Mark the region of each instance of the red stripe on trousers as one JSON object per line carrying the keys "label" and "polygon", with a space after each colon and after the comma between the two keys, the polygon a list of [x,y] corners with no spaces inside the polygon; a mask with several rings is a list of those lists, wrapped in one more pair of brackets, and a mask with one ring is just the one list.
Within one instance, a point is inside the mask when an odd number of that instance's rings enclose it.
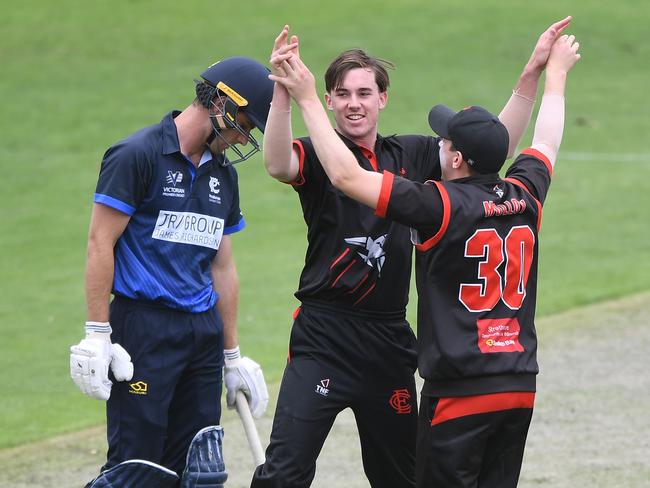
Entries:
{"label": "red stripe on trousers", "polygon": [[431,421],[432,426],[446,421],[465,416],[505,410],[523,408],[533,408],[535,395],[535,392],[507,392],[500,393],[463,397],[459,397],[441,398],[438,403],[433,417]]}

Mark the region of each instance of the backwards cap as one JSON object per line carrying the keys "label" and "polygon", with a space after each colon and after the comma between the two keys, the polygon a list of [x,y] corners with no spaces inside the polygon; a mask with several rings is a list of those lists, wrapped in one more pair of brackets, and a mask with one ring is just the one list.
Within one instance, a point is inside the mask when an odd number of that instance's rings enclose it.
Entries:
{"label": "backwards cap", "polygon": [[507,156],[509,143],[509,136],[506,128],[497,117],[482,107],[472,106],[456,112],[444,105],[440,104],[432,108],[428,117],[430,128],[440,136],[451,141],[454,147],[461,152],[465,160],[473,169],[482,174],[497,173],[503,165]]}

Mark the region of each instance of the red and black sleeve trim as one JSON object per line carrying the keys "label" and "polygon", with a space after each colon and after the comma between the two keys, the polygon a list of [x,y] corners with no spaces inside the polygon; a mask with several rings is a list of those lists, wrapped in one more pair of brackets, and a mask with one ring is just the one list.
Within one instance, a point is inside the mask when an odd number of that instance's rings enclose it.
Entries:
{"label": "red and black sleeve trim", "polygon": [[393,185],[394,175],[384,169],[382,181],[381,188],[375,212],[375,215],[384,218],[386,217],[387,210]]}
{"label": "red and black sleeve trim", "polygon": [[522,182],[520,180],[513,177],[507,177],[503,180],[514,184],[522,188],[528,193],[532,195],[532,194],[529,188]]}
{"label": "red and black sleeve trim", "polygon": [[299,154],[299,171],[297,176],[295,180],[290,182],[285,182],[293,186],[301,186],[305,183],[305,179],[303,173],[305,154],[305,150],[302,141],[297,139],[293,141],[293,147],[297,149]]}
{"label": "red and black sleeve trim", "polygon": [[553,167],[550,162],[549,158],[540,151],[533,148],[526,148],[520,153],[532,156],[536,158],[542,162],[546,167],[548,171],[550,176],[552,177]]}
{"label": "red and black sleeve trim", "polygon": [[430,238],[420,244],[416,244],[415,246],[418,251],[427,251],[439,243],[439,242],[445,234],[449,224],[451,215],[451,204],[448,192],[442,184],[437,181],[432,181],[437,187],[441,197],[443,205],[443,216],[441,226],[437,233]]}
{"label": "red and black sleeve trim", "polygon": [[522,182],[520,180],[513,177],[508,177],[503,180],[521,187],[532,197],[536,204],[538,209],[537,224],[536,224],[538,233],[541,227],[542,212],[542,208],[543,208],[541,203],[538,199],[534,197],[529,188]]}

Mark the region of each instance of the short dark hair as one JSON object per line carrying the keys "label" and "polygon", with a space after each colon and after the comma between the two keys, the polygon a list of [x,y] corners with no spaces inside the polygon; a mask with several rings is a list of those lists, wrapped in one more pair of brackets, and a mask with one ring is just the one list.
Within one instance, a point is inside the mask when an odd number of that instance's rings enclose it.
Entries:
{"label": "short dark hair", "polygon": [[341,84],[346,73],[352,69],[361,68],[368,69],[374,72],[376,82],[380,92],[386,92],[389,86],[389,78],[387,69],[395,69],[394,63],[375,57],[369,55],[361,49],[351,49],[343,52],[330,64],[325,74],[325,85],[327,93],[337,89]]}

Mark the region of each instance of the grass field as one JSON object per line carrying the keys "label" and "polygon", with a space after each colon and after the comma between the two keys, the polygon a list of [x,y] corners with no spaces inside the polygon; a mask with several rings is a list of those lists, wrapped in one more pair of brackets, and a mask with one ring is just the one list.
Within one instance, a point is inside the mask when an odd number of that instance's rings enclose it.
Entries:
{"label": "grass field", "polygon": [[[543,317],[537,322],[540,339],[540,360],[542,365],[534,415],[529,435],[519,484],[519,488],[648,488],[650,444],[646,434],[646,413],[650,407],[650,395],[638,393],[650,390],[650,378],[647,374],[647,351],[650,346],[650,329],[645,325],[650,311],[650,292]],[[76,488],[95,476],[105,457],[105,427],[95,427],[0,451],[0,488],[31,488],[35,486],[66,488]],[[369,488],[361,467],[361,454],[353,413],[347,409],[339,415],[320,455],[313,487]],[[225,433],[223,450],[229,477],[226,488],[248,488],[254,466],[241,424],[233,411],[225,410],[222,420]],[[270,413],[256,422],[263,444],[268,440],[272,417]],[[615,344],[611,339],[611,322],[620,323]],[[586,323],[590,329],[590,341],[584,340]],[[618,375],[610,374],[611,364],[616,364]],[[271,389],[271,408],[276,396],[276,388]]]}
{"label": "grass field", "polygon": [[[68,346],[80,340],[84,318],[83,275],[88,218],[99,164],[105,147],[141,127],[157,122],[170,108],[183,108],[193,99],[192,79],[214,60],[235,54],[266,60],[276,34],[287,21],[301,37],[302,55],[320,79],[328,62],[343,49],[358,46],[395,62],[388,107],[382,116],[381,133],[429,133],[425,117],[432,103],[444,102],[457,108],[474,102],[499,111],[540,32],[551,22],[571,13],[575,19],[572,29],[582,43],[583,58],[569,79],[565,139],[544,216],[541,250],[539,313],[545,315],[650,289],[649,230],[646,210],[650,205],[650,156],[645,139],[650,130],[650,102],[647,96],[649,45],[645,40],[650,6],[643,0],[619,1],[611,10],[595,0],[534,2],[469,0],[461,5],[409,0],[401,2],[303,2],[297,5],[275,0],[267,2],[147,1],[97,2],[28,0],[4,5],[0,25],[4,35],[0,48],[2,105],[0,159],[5,203],[2,208],[0,324],[0,449],[102,423],[102,404],[81,396],[68,378]],[[268,381],[277,382],[283,366],[295,290],[305,248],[305,229],[294,192],[266,177],[259,157],[240,166],[241,200],[249,227],[234,239],[241,282],[240,339],[244,353],[263,363]],[[295,133],[304,133],[296,117]]]}

